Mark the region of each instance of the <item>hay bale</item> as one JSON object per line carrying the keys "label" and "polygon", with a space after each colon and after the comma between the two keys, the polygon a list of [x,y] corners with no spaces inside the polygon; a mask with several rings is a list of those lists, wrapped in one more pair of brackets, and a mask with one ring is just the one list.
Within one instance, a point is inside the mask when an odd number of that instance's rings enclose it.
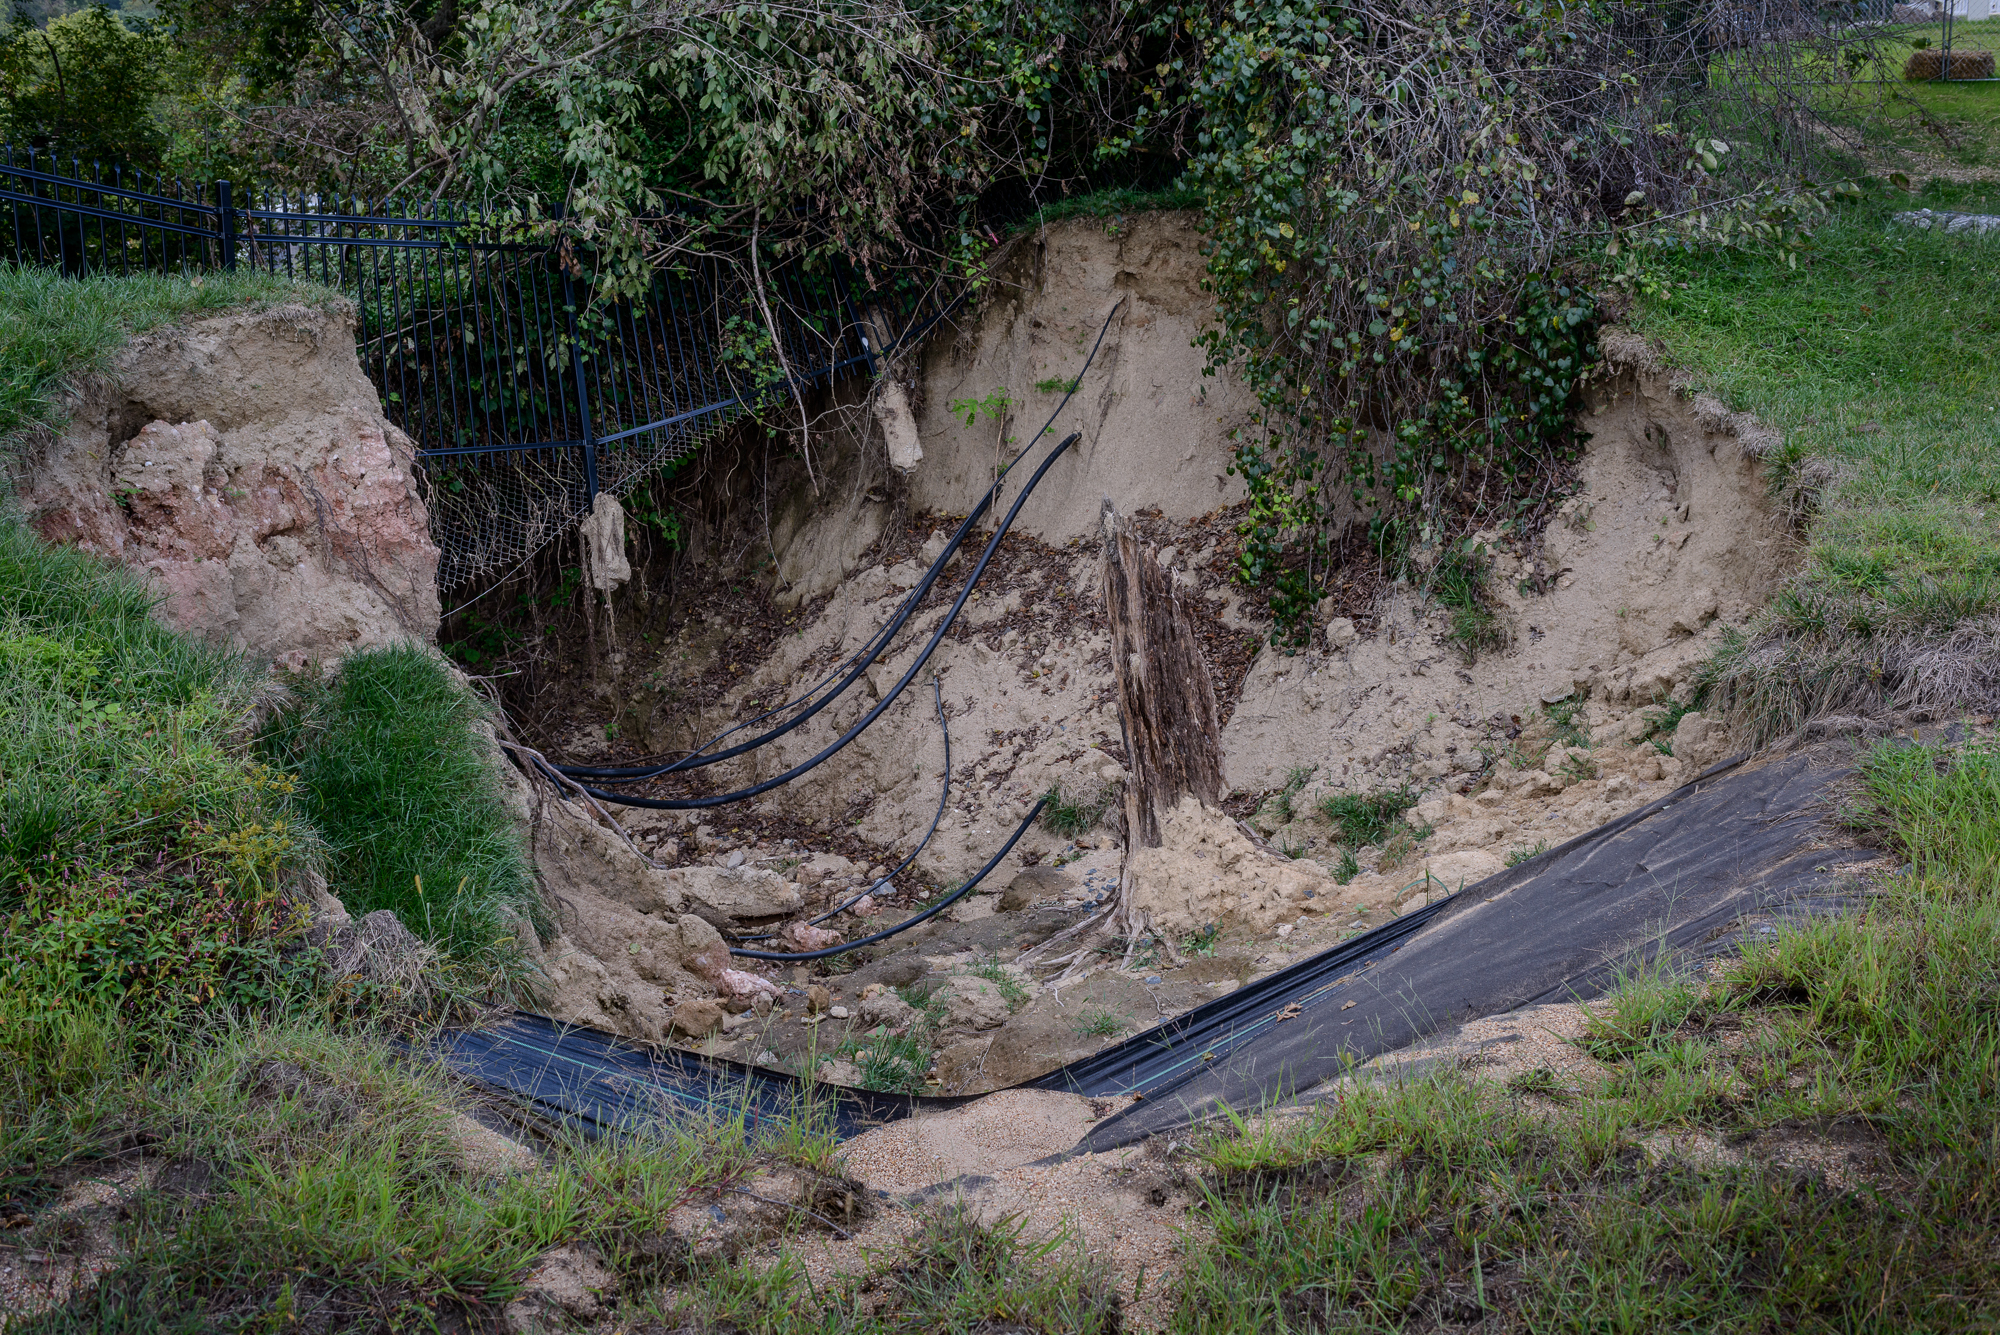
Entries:
{"label": "hay bale", "polygon": [[[1995,77],[1995,57],[1991,51],[1955,51],[1950,52],[1949,79],[1956,80],[1990,79]],[[1925,81],[1945,78],[1944,54],[1941,50],[1924,49],[1913,52],[1906,63],[1903,75],[1906,81]]]}

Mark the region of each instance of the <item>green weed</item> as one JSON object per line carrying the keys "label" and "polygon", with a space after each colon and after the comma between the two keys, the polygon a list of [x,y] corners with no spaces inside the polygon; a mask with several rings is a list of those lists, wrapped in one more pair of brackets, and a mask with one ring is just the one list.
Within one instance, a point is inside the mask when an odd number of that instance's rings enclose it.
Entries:
{"label": "green weed", "polygon": [[1122,1033],[1126,1027],[1125,1020],[1108,1010],[1098,1009],[1084,1012],[1073,1027],[1073,1031],[1081,1037],[1106,1038]]}
{"label": "green weed", "polygon": [[1696,709],[1695,704],[1669,700],[1657,708],[1645,711],[1643,716],[1647,724],[1646,730],[1638,740],[1638,744],[1650,743],[1660,754],[1671,757],[1672,753],[1672,738],[1682,718]]}
{"label": "green weed", "polygon": [[981,414],[996,422],[1002,420],[1009,410],[1020,405],[1012,399],[1005,387],[998,387],[982,397],[957,399],[948,404],[948,410],[954,417],[963,416],[967,427],[973,426]]}
{"label": "green weed", "polygon": [[1924,746],[1892,743],[1877,744],[1865,757],[1861,766],[1864,800],[1856,814],[1861,821],[1888,830],[1919,876],[1974,888],[2000,887],[2000,746],[1985,744]]}
{"label": "green weed", "polygon": [[1584,701],[1579,694],[1562,700],[1543,704],[1543,713],[1550,723],[1555,745],[1559,747],[1589,747],[1591,743]]}
{"label": "green weed", "polygon": [[1518,846],[1510,850],[1505,857],[1505,863],[1509,868],[1529,860],[1548,850],[1550,845],[1548,840],[1543,839],[1530,846]]}
{"label": "green weed", "polygon": [[1011,1009],[1018,1009],[1029,1000],[1030,994],[1017,975],[1009,971],[995,960],[973,966],[969,971],[972,975],[993,983]]}
{"label": "green weed", "polygon": [[1110,808],[1115,792],[1108,789],[1093,800],[1074,800],[1066,796],[1060,786],[1051,786],[1046,796],[1047,803],[1039,820],[1045,829],[1059,837],[1072,839],[1094,828]]}
{"label": "green weed", "polygon": [[1053,395],[1071,394],[1075,391],[1079,383],[1077,378],[1048,378],[1035,382],[1034,387],[1038,393]]}
{"label": "green weed", "polygon": [[1402,815],[1416,804],[1416,792],[1407,786],[1368,794],[1344,793],[1330,795],[1320,801],[1319,810],[1322,817],[1338,831],[1341,842],[1347,846],[1383,845],[1394,831],[1403,824]]}
{"label": "green weed", "polygon": [[1199,931],[1184,938],[1181,944],[1181,952],[1191,957],[1201,958],[1212,957],[1215,953],[1219,940],[1220,928],[1218,923],[1210,922]]}
{"label": "green weed", "polygon": [[1631,1058],[1666,1041],[1684,1023],[1700,1001],[1701,989],[1693,979],[1670,972],[1663,964],[1658,963],[1634,969],[1622,976],[1610,995],[1608,1012],[1586,1011],[1584,1046],[1597,1060],[1611,1062]]}

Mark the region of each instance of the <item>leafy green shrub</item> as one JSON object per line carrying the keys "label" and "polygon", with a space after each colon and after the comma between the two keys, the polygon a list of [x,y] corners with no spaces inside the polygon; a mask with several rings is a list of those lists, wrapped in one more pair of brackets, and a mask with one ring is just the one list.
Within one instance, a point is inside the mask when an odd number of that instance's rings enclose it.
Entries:
{"label": "leafy green shrub", "polygon": [[542,932],[549,927],[519,837],[502,801],[497,779],[474,727],[483,707],[430,652],[417,646],[399,646],[350,654],[335,671],[295,680],[295,701],[266,728],[262,740],[268,757],[298,778],[298,806],[326,839],[329,883],[352,914],[390,909],[411,929],[460,963],[507,971],[520,948],[513,938],[525,923]]}
{"label": "leafy green shrub", "polygon": [[1342,843],[1351,847],[1383,844],[1401,822],[1402,815],[1416,804],[1416,793],[1407,786],[1368,794],[1342,793],[1328,796],[1319,803],[1320,814],[1339,831]]}

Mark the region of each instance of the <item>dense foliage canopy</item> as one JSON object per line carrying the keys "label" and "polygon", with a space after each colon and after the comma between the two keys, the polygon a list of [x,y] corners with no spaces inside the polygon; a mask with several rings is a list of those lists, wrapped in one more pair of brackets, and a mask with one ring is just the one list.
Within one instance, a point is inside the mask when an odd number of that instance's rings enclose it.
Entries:
{"label": "dense foliage canopy", "polygon": [[1595,304],[1575,260],[1722,235],[1796,246],[1822,141],[1805,87],[1853,75],[1874,58],[1861,6],[1842,0],[1337,0],[972,0],[949,6],[926,0],[165,0],[150,19],[86,8],[39,26],[19,19],[0,53],[11,134],[202,178],[255,179],[369,201],[436,197],[477,204],[530,235],[566,235],[607,294],[639,291],[659,267],[696,248],[738,257],[758,288],[776,260],[846,258],[870,276],[971,272],[1002,230],[1067,197],[1109,187],[1180,187],[1203,202],[1217,320],[1207,339],[1215,365],[1249,377],[1266,409],[1235,459],[1252,492],[1241,575],[1272,587],[1280,624],[1291,634],[1319,592],[1325,565],[1364,538],[1381,557],[1451,575],[1469,534],[1532,507],[1572,446],[1573,393],[1592,358]]}

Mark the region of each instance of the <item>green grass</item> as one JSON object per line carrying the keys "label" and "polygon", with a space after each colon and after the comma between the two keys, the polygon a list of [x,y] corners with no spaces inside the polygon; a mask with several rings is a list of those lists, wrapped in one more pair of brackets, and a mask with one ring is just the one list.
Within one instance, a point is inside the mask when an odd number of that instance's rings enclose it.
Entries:
{"label": "green grass", "polygon": [[976,965],[967,971],[972,975],[993,983],[1011,1010],[1018,1009],[1030,999],[1030,993],[1017,975],[1008,971],[996,960]]}
{"label": "green grass", "polygon": [[112,1016],[149,1034],[214,1005],[255,1005],[278,998],[288,968],[281,949],[296,927],[287,889],[293,872],[313,859],[314,839],[287,815],[288,778],[258,763],[241,740],[242,725],[259,692],[259,675],[239,657],[169,631],[149,616],[150,598],[136,578],[89,555],[49,548],[10,510],[0,510],[0,802],[0,1009],[43,1015],[59,1032],[71,1010]]}
{"label": "green grass", "polygon": [[265,729],[262,745],[274,764],[297,776],[299,808],[326,840],[329,883],[352,914],[391,909],[412,930],[462,963],[504,974],[519,954],[521,933],[549,928],[519,834],[502,803],[491,754],[473,729],[484,708],[432,652],[414,645],[352,653],[332,672],[293,680],[294,702]]}
{"label": "green grass", "polygon": [[1170,1328],[1183,1332],[1323,1329],[1972,1331],[2000,1322],[2000,1273],[1989,1263],[2000,1220],[2000,1012],[1994,1007],[1994,944],[2000,941],[2000,770],[1992,745],[1879,747],[1863,761],[1864,802],[1851,819],[1880,826],[1916,870],[1891,881],[1865,914],[1791,922],[1750,941],[1706,984],[1662,962],[1633,970],[1588,1018],[1582,1046],[1603,1064],[1579,1082],[1539,1066],[1500,1084],[1457,1069],[1403,1082],[1358,1082],[1302,1118],[1275,1118],[1213,1134],[1194,1159],[1205,1185],[1197,1234]]}
{"label": "green grass", "polygon": [[1117,791],[1109,787],[1095,798],[1081,799],[1066,795],[1060,785],[1054,785],[1046,795],[1047,804],[1040,818],[1042,827],[1061,838],[1073,839],[1095,827],[1109,809]]}
{"label": "green grass", "polygon": [[72,279],[48,269],[0,265],[0,440],[34,424],[54,423],[64,387],[81,375],[107,366],[111,354],[133,334],[196,315],[301,300],[322,303],[337,299],[324,290],[250,271],[205,274],[197,284],[185,278],[150,275]]}
{"label": "green grass", "polygon": [[[1941,45],[1941,24],[1901,25],[1884,47],[1887,78],[1870,69],[1853,82],[1837,81],[1819,92],[1819,105],[1834,125],[1861,131],[1876,148],[1934,155],[1965,167],[1993,166],[2000,161],[2000,83],[1907,82],[1901,77],[1904,66],[1919,41],[1935,52]],[[1961,21],[1954,24],[1953,51],[2000,51],[2000,19],[1980,22]]]}
{"label": "green grass", "polygon": [[[558,1244],[587,1247],[634,1289],[686,1278],[691,1268],[686,1249],[673,1247],[675,1210],[724,1198],[765,1166],[787,1164],[820,1175],[833,1165],[833,1141],[819,1110],[804,1104],[790,1118],[753,1128],[742,1108],[681,1114],[654,1134],[589,1140],[557,1130],[545,1145],[541,1170],[493,1177],[462,1156],[448,1126],[454,1093],[442,1070],[364,1032],[341,1033],[312,1022],[224,1027],[166,1061],[135,1063],[128,1051],[106,1134],[145,1137],[159,1163],[192,1167],[197,1188],[141,1195],[121,1228],[129,1259],[86,1296],[12,1331],[282,1329],[318,1310],[370,1315],[369,1328],[472,1329],[518,1295],[537,1255]],[[14,1238],[29,1247],[62,1247],[61,1222],[40,1219]],[[38,1185],[30,1179],[13,1187],[36,1200]]]}
{"label": "green grass", "polygon": [[1966,677],[1996,688],[1979,652],[1916,668],[1915,657],[1944,637],[2000,614],[2000,238],[1948,236],[1893,224],[1891,214],[1915,206],[2000,211],[2000,190],[1933,185],[1916,197],[1879,189],[1837,210],[1818,230],[1810,256],[1794,271],[1772,257],[1740,253],[1653,257],[1654,296],[1643,301],[1633,324],[1663,342],[1703,387],[1783,432],[1784,443],[1765,465],[1779,506],[1797,515],[1808,543],[1803,565],[1747,634],[1722,651],[1705,675],[1706,698],[1744,714],[1762,738],[1788,731],[1817,714],[1880,704],[1932,703]]}
{"label": "green grass", "polygon": [[1471,551],[1451,550],[1441,557],[1425,578],[1429,592],[1446,610],[1450,623],[1444,639],[1456,645],[1468,664],[1475,663],[1482,652],[1503,650],[1508,642],[1505,628],[1494,608],[1487,587],[1489,565],[1485,557]]}
{"label": "green grass", "polygon": [[1849,818],[1865,825],[1886,825],[1895,830],[1898,846],[1906,853],[1916,874],[1929,880],[2000,889],[2000,746],[1989,744],[1931,747],[1882,744],[1872,750],[1864,767],[1864,803]]}
{"label": "green grass", "polygon": [[1403,823],[1402,814],[1415,806],[1417,794],[1411,788],[1402,787],[1369,794],[1343,793],[1329,795],[1320,802],[1319,811],[1322,817],[1338,831],[1341,842],[1351,848],[1367,845],[1384,845]]}

